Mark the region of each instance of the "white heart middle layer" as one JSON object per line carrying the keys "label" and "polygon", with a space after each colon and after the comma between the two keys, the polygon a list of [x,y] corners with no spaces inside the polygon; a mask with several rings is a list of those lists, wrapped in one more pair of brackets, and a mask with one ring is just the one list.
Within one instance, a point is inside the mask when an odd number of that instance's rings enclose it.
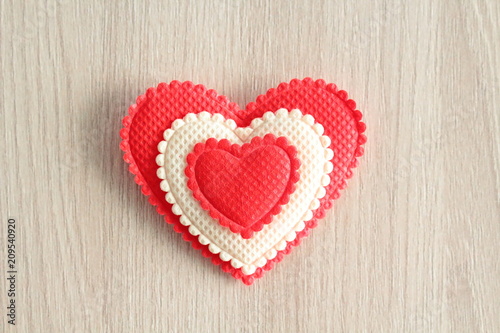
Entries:
{"label": "white heart middle layer", "polygon": [[[255,118],[248,128],[238,128],[232,119],[226,120],[222,115],[205,112],[197,114],[190,114],[173,122],[172,127],[164,132],[164,141],[159,143],[158,148],[160,153],[156,160],[159,166],[158,177],[162,179],[161,187],[166,193],[165,199],[172,204],[173,213],[180,216],[180,222],[189,228],[189,232],[197,237],[201,244],[208,245],[211,252],[219,255],[223,261],[230,261],[233,267],[242,269],[243,274],[254,274],[256,267],[262,267],[289,243],[296,238],[296,234],[304,229],[305,223],[313,217],[313,211],[319,207],[319,201],[326,193],[325,187],[331,182],[329,175],[333,169],[333,151],[328,148],[331,142],[329,137],[323,135],[323,126],[315,121],[311,115],[303,115],[298,109],[288,112],[285,108],[274,112],[266,112],[262,118]],[[291,195],[288,204],[282,206],[282,211],[273,217],[272,223],[264,225],[261,231],[255,232],[252,238],[246,239],[222,226],[203,209],[187,186],[188,179],[184,172],[187,166],[186,156],[193,150],[196,143],[203,142],[210,138],[227,139],[233,143],[242,144],[249,141],[256,136],[262,137],[269,133],[287,138],[290,144],[295,146],[301,165],[299,169],[300,178],[296,185],[296,189]]]}

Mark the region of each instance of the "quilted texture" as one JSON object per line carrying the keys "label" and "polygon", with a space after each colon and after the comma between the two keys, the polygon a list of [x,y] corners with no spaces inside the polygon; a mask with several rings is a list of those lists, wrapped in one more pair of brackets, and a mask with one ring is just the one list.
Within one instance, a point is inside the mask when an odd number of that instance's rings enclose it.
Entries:
{"label": "quilted texture", "polygon": [[[181,83],[173,80],[170,84],[162,83],[156,88],[151,88],[130,107],[128,116],[123,119],[124,128],[119,132],[122,138],[121,149],[125,151],[124,160],[130,164],[130,171],[136,176],[135,180],[142,188],[142,192],[149,197],[150,203],[156,206],[159,213],[165,216],[166,221],[173,224],[176,231],[184,234],[184,239],[190,242],[194,248],[201,250],[203,255],[212,259],[212,262],[247,284],[251,284],[269,270],[287,254],[317,225],[317,221],[324,216],[325,210],[331,208],[333,199],[339,198],[340,190],[346,187],[346,179],[352,177],[352,168],[357,166],[357,158],[363,154],[363,146],[367,138],[362,134],[366,127],[361,121],[362,113],[355,109],[355,102],[347,98],[347,94],[332,84],[327,84],[322,80],[314,81],[308,78],[303,80],[293,80],[289,83],[282,83],[275,89],[271,89],[264,95],[259,96],[256,101],[247,105],[246,109],[241,109],[234,103],[230,103],[226,97],[217,95],[215,91],[206,89],[201,85],[195,85],[190,82]],[[268,261],[264,267],[258,267],[253,274],[245,275],[242,270],[235,267],[210,251],[208,246],[199,242],[197,237],[189,233],[189,227],[182,224],[178,216],[172,212],[172,205],[164,200],[164,194],[160,186],[160,180],[156,174],[157,166],[155,160],[157,153],[156,146],[162,139],[163,130],[171,127],[174,121],[190,113],[205,111],[222,114],[226,119],[232,119],[238,126],[245,127],[255,118],[262,117],[266,111],[281,109],[300,109],[303,113],[312,115],[324,127],[324,134],[331,139],[330,147],[335,153],[333,159],[334,169],[330,176],[332,180],[326,189],[326,194],[320,201],[320,207],[314,211],[313,217],[307,222],[305,228],[272,259]]]}
{"label": "quilted texture", "polygon": [[251,142],[243,145],[233,144],[228,139],[218,140],[211,138],[204,143],[198,143],[187,157],[188,166],[184,172],[189,178],[187,185],[193,192],[194,197],[201,203],[201,207],[209,212],[210,216],[220,221],[223,226],[230,227],[231,231],[239,233],[245,238],[251,238],[254,231],[260,231],[264,224],[269,224],[272,220],[273,215],[280,213],[282,205],[288,203],[290,195],[295,189],[294,185],[299,178],[298,170],[300,163],[296,157],[297,152],[295,147],[288,144],[286,138],[282,137],[276,139],[271,133],[263,137],[254,137]]}
{"label": "quilted texture", "polygon": [[[292,110],[281,109],[274,112],[266,112],[263,117],[253,119],[249,127],[239,129],[233,120],[225,119],[222,115],[203,112],[196,114],[190,113],[181,119],[177,119],[163,134],[164,141],[158,144],[159,154],[156,159],[158,166],[157,176],[161,179],[160,188],[166,193],[165,200],[172,205],[172,212],[180,217],[180,223],[187,227],[190,234],[197,237],[200,243],[208,246],[208,250],[241,271],[244,275],[251,275],[259,268],[265,267],[269,260],[273,260],[305,227],[305,223],[313,218],[313,213],[320,205],[319,199],[326,195],[325,186],[330,183],[329,175],[333,169],[332,159],[333,151],[329,149],[330,139],[323,135],[323,126],[314,122],[312,115],[303,115],[298,109]],[[201,143],[213,139],[232,142],[237,145],[254,141],[255,138],[270,137],[270,133],[285,137],[296,149],[297,157],[302,163],[298,171],[300,176],[295,185],[295,191],[290,194],[288,203],[282,206],[281,212],[273,217],[272,223],[265,224],[259,232],[246,239],[226,227],[221,226],[218,220],[211,217],[195,198],[187,185],[189,181],[186,171],[189,167],[188,156]]]}

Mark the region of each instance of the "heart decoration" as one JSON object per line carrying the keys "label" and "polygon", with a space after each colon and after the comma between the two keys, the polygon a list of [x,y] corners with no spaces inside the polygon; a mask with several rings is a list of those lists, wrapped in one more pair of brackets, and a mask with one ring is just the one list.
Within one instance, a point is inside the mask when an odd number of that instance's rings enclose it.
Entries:
{"label": "heart decoration", "polygon": [[186,157],[188,165],[185,172],[188,179],[187,186],[193,191],[193,195],[200,203],[202,208],[209,211],[211,217],[219,220],[221,225],[230,227],[232,232],[239,233],[246,239],[252,238],[253,231],[260,231],[264,224],[270,224],[273,216],[281,212],[281,206],[288,203],[290,195],[295,189],[294,185],[300,177],[297,171],[300,163],[296,157],[297,152],[295,147],[287,144],[286,138],[282,137],[277,139],[271,134],[267,134],[264,138],[254,137],[251,142],[244,145],[233,144],[227,139],[218,141],[213,138],[208,139],[206,144],[198,143],[194,146],[194,151]]}
{"label": "heart decoration", "polygon": [[269,270],[296,246],[325,214],[346,184],[363,151],[365,125],[361,121],[362,116],[345,92],[323,81],[308,78],[281,84],[242,109],[214,91],[190,82],[161,83],[157,88],[151,88],[129,108],[129,114],[123,120],[121,149],[125,152],[124,158],[130,165],[129,169],[149,200],[182,237],[228,273],[247,284],[251,284]]}

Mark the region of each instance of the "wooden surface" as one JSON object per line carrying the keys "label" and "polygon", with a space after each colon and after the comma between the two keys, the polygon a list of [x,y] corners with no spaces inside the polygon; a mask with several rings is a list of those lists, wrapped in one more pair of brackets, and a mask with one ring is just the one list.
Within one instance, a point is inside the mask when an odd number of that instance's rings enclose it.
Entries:
{"label": "wooden surface", "polygon": [[[6,269],[6,218],[17,218],[17,327],[6,325],[5,281],[1,286],[1,331],[40,332],[500,332],[500,209],[499,198],[500,172],[500,48],[499,1],[415,1],[406,3],[383,1],[165,1],[154,3],[139,1],[82,1],[78,4],[69,0],[22,1],[2,0],[0,4],[1,114],[1,249],[2,275]],[[336,83],[356,100],[368,127],[366,153],[349,186],[330,213],[297,250],[252,287],[246,287],[204,259],[167,226],[139,190],[122,159],[118,133],[127,108],[147,87],[175,79],[205,84],[242,105],[281,82],[309,76]]]}

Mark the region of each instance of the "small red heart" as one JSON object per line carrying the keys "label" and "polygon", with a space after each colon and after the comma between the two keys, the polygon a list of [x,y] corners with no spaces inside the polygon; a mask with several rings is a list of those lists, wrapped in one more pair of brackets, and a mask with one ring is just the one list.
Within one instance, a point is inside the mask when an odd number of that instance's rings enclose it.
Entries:
{"label": "small red heart", "polygon": [[218,141],[212,138],[203,143],[196,144],[193,152],[189,154],[187,158],[188,166],[184,172],[189,177],[188,186],[193,192],[194,197],[200,202],[202,208],[209,211],[211,217],[218,220],[222,225],[230,228],[232,232],[240,233],[243,238],[248,239],[252,237],[254,231],[261,231],[264,225],[272,222],[272,217],[281,212],[281,206],[288,203],[290,195],[295,189],[294,185],[299,179],[298,169],[301,164],[296,157],[297,149],[288,143],[285,137],[276,138],[270,134],[263,137],[254,137],[251,142],[243,145],[231,144],[229,140],[225,139]]}

